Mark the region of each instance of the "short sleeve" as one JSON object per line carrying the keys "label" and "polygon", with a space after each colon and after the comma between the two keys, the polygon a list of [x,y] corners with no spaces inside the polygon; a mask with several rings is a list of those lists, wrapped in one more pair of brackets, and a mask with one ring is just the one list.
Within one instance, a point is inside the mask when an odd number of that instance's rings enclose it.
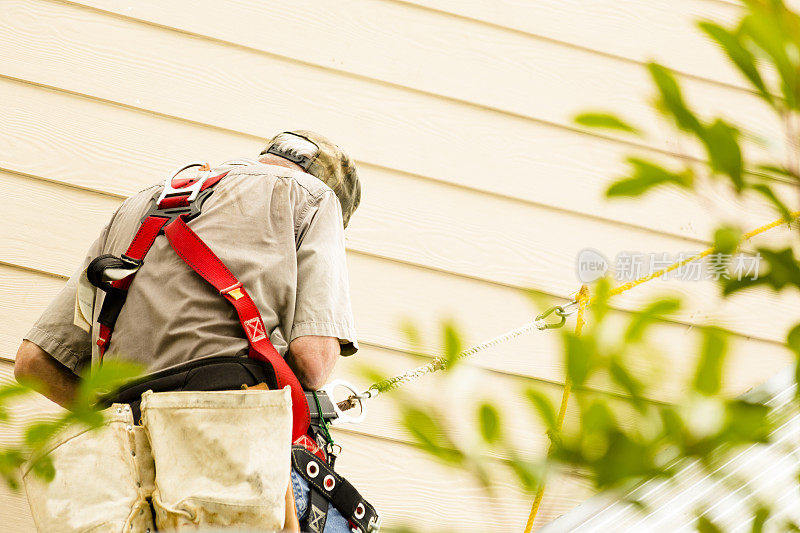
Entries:
{"label": "short sleeve", "polygon": [[302,217],[297,233],[297,264],[298,270],[296,307],[290,341],[300,336],[313,335],[335,337],[339,339],[342,355],[353,355],[358,349],[351,306],[341,210],[338,200],[332,191],[327,190],[316,200],[312,200]]}
{"label": "short sleeve", "polygon": [[70,278],[24,338],[34,343],[75,373],[91,362],[92,349],[91,334],[74,324],[76,295],[79,279],[93,258],[101,254],[108,232],[107,226],[95,242],[90,247],[81,265]]}

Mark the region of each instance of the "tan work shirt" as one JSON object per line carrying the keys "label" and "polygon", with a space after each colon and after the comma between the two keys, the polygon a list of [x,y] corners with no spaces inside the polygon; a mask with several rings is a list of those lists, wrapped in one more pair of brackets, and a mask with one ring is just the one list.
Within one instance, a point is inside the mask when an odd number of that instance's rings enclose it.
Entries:
{"label": "tan work shirt", "polygon": [[[341,210],[336,194],[319,179],[303,172],[272,165],[254,164],[246,166],[233,166],[204,204],[201,215],[188,223],[247,289],[258,307],[271,341],[280,354],[285,355],[289,342],[299,336],[314,335],[338,337],[344,355],[351,355],[358,349],[352,316]],[[157,237],[130,287],[127,300],[119,316],[105,360],[120,358],[142,363],[149,373],[202,357],[243,355],[249,345],[233,307],[177,256],[163,235]],[[126,200],[88,251],[83,263],[25,337],[75,372],[97,357],[97,319],[105,292],[96,290],[92,336],[73,323],[78,278],[93,258],[105,253],[123,255],[140,225],[140,221],[160,185],[155,185]]]}

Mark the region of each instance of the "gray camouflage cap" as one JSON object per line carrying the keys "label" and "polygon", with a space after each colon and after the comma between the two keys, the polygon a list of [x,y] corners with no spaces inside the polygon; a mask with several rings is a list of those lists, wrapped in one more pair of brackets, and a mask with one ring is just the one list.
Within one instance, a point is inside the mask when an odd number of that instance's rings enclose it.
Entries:
{"label": "gray camouflage cap", "polygon": [[319,134],[306,130],[296,130],[278,134],[269,141],[260,155],[271,154],[277,155],[295,163],[304,169],[308,173],[320,179],[334,191],[341,205],[344,226],[347,227],[350,217],[359,205],[361,193],[359,180],[354,163],[338,146]]}

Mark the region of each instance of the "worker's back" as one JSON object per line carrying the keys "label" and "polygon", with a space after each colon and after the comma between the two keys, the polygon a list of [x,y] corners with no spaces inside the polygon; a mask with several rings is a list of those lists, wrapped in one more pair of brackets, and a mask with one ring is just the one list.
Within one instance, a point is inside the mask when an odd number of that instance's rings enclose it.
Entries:
{"label": "worker's back", "polygon": [[[272,165],[233,166],[203,205],[202,214],[190,222],[190,226],[245,286],[261,312],[267,333],[278,352],[284,354],[291,339],[303,335],[326,335],[355,342],[350,309],[340,206],[332,190],[317,178],[302,172]],[[143,363],[152,372],[200,357],[245,354],[248,344],[233,307],[179,258],[162,235],[157,238],[135,278],[115,327],[113,339],[104,359],[119,357]],[[127,200],[113,219],[106,238],[101,237],[94,247],[95,255],[124,253],[135,234],[154,194],[161,186],[154,186]],[[354,352],[353,344],[342,344],[342,354]],[[97,290],[99,300],[94,307],[99,311],[103,293]]]}
{"label": "worker's back", "polygon": [[[48,485],[26,477],[27,493],[41,531],[96,528],[98,518],[137,531],[192,525],[238,525],[273,530],[284,526],[349,530],[352,523],[366,532],[380,521],[376,512],[349,483],[332,470],[333,460],[322,447],[333,408],[320,409],[320,395],[313,394],[317,413],[313,416],[303,386],[316,390],[328,378],[338,354],[349,355],[356,350],[344,245],[344,227],[360,201],[360,185],[353,162],[341,149],[313,131],[282,132],[269,140],[257,163],[236,162],[214,169],[196,162],[186,166],[198,174],[167,177],[167,189],[155,185],[128,199],[89,249],[82,264],[26,335],[18,353],[15,373],[46,381],[40,390],[62,406],[70,406],[80,383],[74,376],[92,360],[118,358],[141,362],[150,374],[117,390],[100,431],[65,435],[52,449],[57,479]],[[89,470],[69,468],[84,463],[88,452],[93,458]],[[291,483],[286,463],[292,463]],[[332,502],[334,486],[339,503]],[[94,507],[101,501],[113,507]]]}

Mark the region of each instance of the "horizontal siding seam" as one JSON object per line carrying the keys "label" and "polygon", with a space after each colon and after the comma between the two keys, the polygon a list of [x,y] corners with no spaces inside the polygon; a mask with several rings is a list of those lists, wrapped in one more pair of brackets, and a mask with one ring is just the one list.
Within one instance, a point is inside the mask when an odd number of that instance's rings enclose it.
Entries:
{"label": "horizontal siding seam", "polygon": [[[584,136],[606,140],[637,149],[649,151],[689,161],[704,162],[702,159],[615,136],[597,133],[590,130],[550,121],[521,113],[442,94],[432,92],[347,71],[340,70],[284,55],[266,51],[217,38],[137,18],[66,0],[44,0],[49,2],[69,5],[141,25],[149,26],[226,46],[232,47],[256,54],[269,56],[286,62],[299,64],[310,68],[366,81],[370,83],[396,88],[434,98],[530,122]],[[135,109],[148,110],[119,102],[110,102]],[[162,116],[181,118],[157,112],[149,111]],[[23,81],[19,78],[10,77],[0,74],[1,77]],[[183,119],[189,122],[203,124],[192,119]],[[227,131],[236,131],[222,127],[218,128]]]}
{"label": "horizontal siding seam", "polygon": [[[708,245],[712,242],[674,232],[660,230],[574,210],[559,206],[541,203],[534,201],[444,180],[438,178],[363,160],[355,160],[357,164],[365,165],[428,181],[443,186],[490,196],[548,210],[553,212],[564,213],[611,224],[620,227],[630,228],[664,236],[679,238],[692,243]],[[135,112],[184,123],[262,141],[264,137],[245,132],[164,113],[87,94],[16,77],[0,73],[0,78],[14,82],[68,95],[111,106],[124,108]],[[661,154],[687,161],[701,163],[705,162],[691,157],[674,154]],[[778,183],[790,183],[789,181],[767,177],[768,180]],[[657,150],[645,147],[643,151],[659,152]],[[47,178],[29,175],[35,179],[51,180]],[[603,138],[608,141],[617,142],[614,138]],[[3,169],[9,172],[21,173],[12,169]],[[103,193],[111,195],[114,193]]]}
{"label": "horizontal siding seam", "polygon": [[[279,54],[233,41],[198,33],[174,26],[84,4],[77,0],[48,0],[70,5],[106,15],[155,27],[215,42],[253,52],[266,54],[278,58],[291,60],[306,65],[408,89],[446,98],[450,97],[436,93],[430,93],[423,90],[336,68]],[[611,53],[567,41],[560,40],[512,27],[442,9],[403,0],[381,0],[385,2],[397,4],[409,9],[433,13],[478,24],[523,36],[527,38],[605,57],[610,59],[644,67],[646,62],[629,57]],[[757,95],[755,91],[744,85],[738,85],[701,76],[669,67],[673,72],[682,77],[725,89]],[[457,101],[482,106],[483,104],[453,98]],[[730,3],[717,0],[729,5]]]}
{"label": "horizontal siding seam", "polygon": [[[526,290],[545,296],[569,300],[569,297],[541,291],[524,288],[496,281],[479,278],[465,274],[457,273],[426,265],[417,264],[412,262],[384,256],[375,253],[349,249],[348,253],[356,254],[406,266],[412,267],[470,280],[480,283],[503,287],[521,291]],[[69,276],[58,274],[28,266],[0,260],[0,265],[21,270],[28,271],[67,281]],[[747,340],[753,339],[777,346],[785,347],[785,343],[776,339],[765,338],[739,332],[721,327],[726,333],[736,338]],[[697,327],[694,324],[677,320],[660,319],[656,322],[686,327]],[[608,306],[611,310],[628,315],[636,312],[613,306]],[[414,352],[406,352],[413,356]],[[376,346],[380,344],[372,343]]]}
{"label": "horizontal siding seam", "polygon": [[[525,30],[486,20],[427,5],[418,4],[412,1],[402,0],[381,0],[425,11],[436,13],[506,31],[538,40],[585,52],[593,53],[600,56],[644,67],[647,63],[643,61],[586,46],[541,35]],[[670,67],[666,65],[673,72],[681,77],[687,78],[723,88],[756,95],[757,93],[745,85],[738,85],[701,76]],[[740,4],[723,0],[704,0],[713,1],[727,5],[734,5],[740,8]]]}

